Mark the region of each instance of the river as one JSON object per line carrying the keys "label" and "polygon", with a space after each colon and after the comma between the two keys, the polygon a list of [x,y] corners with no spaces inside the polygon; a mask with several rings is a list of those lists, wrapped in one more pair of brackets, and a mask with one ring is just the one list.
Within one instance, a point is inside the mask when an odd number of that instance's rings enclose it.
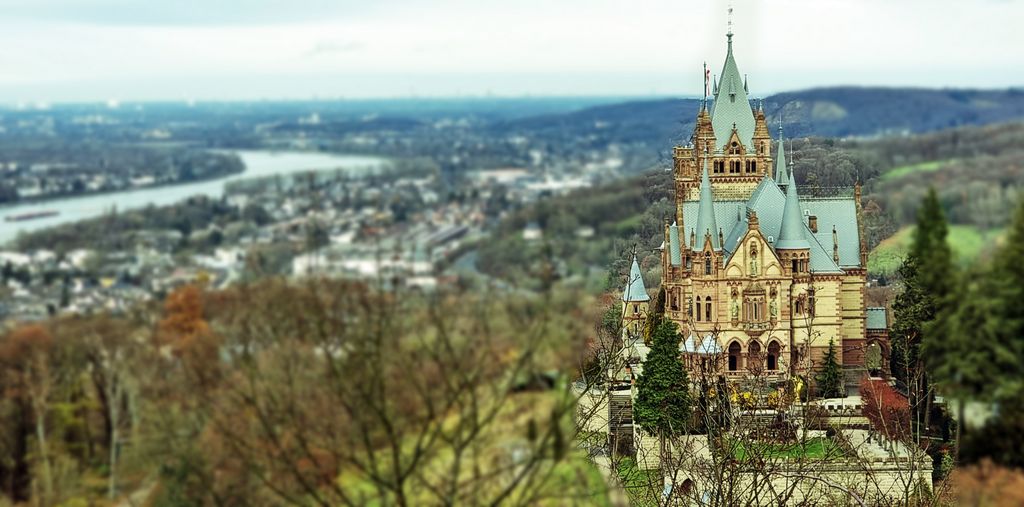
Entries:
{"label": "river", "polygon": [[223,194],[225,184],[233,180],[313,170],[335,169],[352,170],[383,168],[387,163],[385,159],[375,157],[302,152],[251,151],[235,151],[245,165],[244,172],[215,179],[181,184],[56,199],[10,206],[0,206],[0,217],[46,211],[57,211],[59,215],[16,222],[0,221],[0,244],[6,244],[16,237],[19,232],[27,232],[70,222],[97,217],[115,207],[118,211],[145,207],[151,204],[158,206],[168,205],[196,195],[219,197]]}

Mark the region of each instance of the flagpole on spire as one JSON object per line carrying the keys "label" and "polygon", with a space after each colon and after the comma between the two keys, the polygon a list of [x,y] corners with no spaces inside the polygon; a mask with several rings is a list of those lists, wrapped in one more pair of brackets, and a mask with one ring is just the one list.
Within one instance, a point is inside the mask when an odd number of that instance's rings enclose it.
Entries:
{"label": "flagpole on spire", "polygon": [[702,106],[703,109],[706,109],[708,95],[709,93],[709,82],[710,78],[709,71],[707,67],[706,60],[703,64],[704,84],[704,94]]}
{"label": "flagpole on spire", "polygon": [[728,27],[727,36],[730,43],[733,35],[733,5],[731,0],[730,0],[728,8],[728,24],[727,22]]}

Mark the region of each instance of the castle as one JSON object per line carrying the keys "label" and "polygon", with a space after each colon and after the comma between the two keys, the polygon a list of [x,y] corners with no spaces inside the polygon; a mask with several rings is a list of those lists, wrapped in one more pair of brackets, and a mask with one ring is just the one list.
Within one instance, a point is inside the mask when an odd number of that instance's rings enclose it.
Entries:
{"label": "castle", "polygon": [[[860,187],[816,195],[802,192],[786,159],[781,124],[774,154],[763,104],[752,106],[746,81],[735,62],[731,30],[722,74],[714,79],[711,104],[705,97],[688,145],[673,148],[675,214],[672,224],[666,219],[661,261],[665,317],[678,324],[684,340],[679,349],[685,365],[708,364],[696,359],[713,357],[719,375],[738,381],[755,375],[783,379],[796,375],[807,376],[820,367],[831,342],[845,373],[847,390],[853,393],[863,373],[884,374],[889,348],[885,308],[866,308],[865,300],[867,253],[863,232]],[[623,296],[625,335],[636,337],[652,304],[635,258]],[[635,376],[644,351],[637,352],[634,338],[631,374]]]}

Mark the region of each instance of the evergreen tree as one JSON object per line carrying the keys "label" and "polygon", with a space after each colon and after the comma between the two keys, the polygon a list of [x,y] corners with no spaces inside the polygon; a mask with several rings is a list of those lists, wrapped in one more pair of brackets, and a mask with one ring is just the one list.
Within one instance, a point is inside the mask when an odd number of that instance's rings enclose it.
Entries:
{"label": "evergreen tree", "polygon": [[835,348],[834,339],[830,339],[829,347],[824,360],[824,366],[818,373],[815,379],[820,398],[839,398],[845,395],[842,384],[843,371],[837,361]]}
{"label": "evergreen tree", "polygon": [[1015,214],[1004,244],[998,251],[994,260],[992,281],[996,319],[997,323],[996,330],[999,342],[1007,348],[1006,352],[1013,358],[1013,367],[1009,369],[999,368],[1003,376],[998,390],[1001,398],[1020,401],[1024,396],[1024,365],[1019,359],[1024,356],[1024,300],[1024,200],[1022,200]]}
{"label": "evergreen tree", "polygon": [[[989,273],[973,272],[972,276],[964,277],[958,295],[959,303],[938,317],[929,327],[942,327],[944,340],[926,340],[922,345],[922,353],[926,358],[929,374],[940,392],[955,399],[960,421],[965,421],[965,401],[969,399],[991,400],[1000,396],[1003,391],[1000,380],[1013,374],[1018,368],[1019,361],[1011,345],[999,338],[1000,324],[996,314],[997,300],[991,297],[993,284]],[[956,448],[958,458],[962,440],[961,432],[963,424],[956,425]]]}
{"label": "evergreen tree", "polygon": [[662,441],[674,434],[681,434],[687,430],[691,411],[691,403],[688,378],[681,361],[679,349],[680,337],[675,323],[668,320],[664,320],[659,323],[652,336],[651,350],[643,364],[643,372],[637,380],[637,393],[633,406],[634,419],[647,434],[659,437]]}
{"label": "evergreen tree", "polygon": [[904,288],[894,301],[893,307],[895,319],[892,328],[892,346],[891,365],[893,374],[908,387],[915,433],[919,433],[921,425],[927,426],[931,398],[925,358],[922,354],[922,342],[932,342],[925,348],[931,361],[938,361],[949,352],[945,350],[946,336],[950,326],[935,322],[937,316],[947,319],[956,275],[947,238],[948,230],[943,212],[935,190],[931,187],[919,210],[913,245],[898,272],[902,279]]}

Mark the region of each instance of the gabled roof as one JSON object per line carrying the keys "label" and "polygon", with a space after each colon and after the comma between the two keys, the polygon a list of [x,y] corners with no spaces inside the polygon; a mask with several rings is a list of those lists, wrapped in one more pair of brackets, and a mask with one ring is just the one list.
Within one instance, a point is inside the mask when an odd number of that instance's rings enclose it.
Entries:
{"label": "gabled roof", "polygon": [[817,217],[818,225],[818,233],[812,233],[817,242],[827,249],[831,258],[832,244],[832,231],[834,226],[837,232],[839,251],[839,265],[843,267],[860,267],[860,245],[856,214],[856,202],[851,198],[823,198],[817,199],[805,197],[801,197],[801,205],[809,214]]}
{"label": "gabled roof", "polygon": [[684,353],[693,353],[697,352],[697,345],[695,339],[695,335],[691,333],[687,337],[684,341],[680,343],[679,350]]}
{"label": "gabled roof", "polygon": [[737,206],[737,222],[731,226],[729,235],[725,239],[725,243],[723,246],[723,250],[729,254],[733,253],[748,229],[748,221],[744,212],[746,210]]}
{"label": "gabled roof", "polygon": [[747,96],[745,81],[739,71],[732,52],[732,33],[728,36],[728,46],[726,58],[715,96],[711,114],[712,126],[716,140],[716,150],[721,150],[727,143],[732,133],[734,126],[743,145],[749,150],[753,150],[752,138],[755,130],[755,118]]}
{"label": "gabled roof", "polygon": [[[857,225],[855,203],[851,197],[814,199],[805,197],[798,200],[800,211],[800,230],[810,251],[810,270],[817,273],[842,273],[842,267],[860,267],[859,231]],[[719,201],[713,203],[714,214],[719,225],[728,233],[723,248],[730,254],[735,251],[736,245],[748,229],[746,210],[752,210],[757,214],[760,232],[771,240],[773,248],[777,245],[782,225],[783,210],[786,199],[785,195],[773,179],[765,177],[747,201]],[[697,217],[699,202],[689,201],[683,204],[684,223],[693,223]],[[803,219],[803,208],[818,217],[818,234],[811,233]],[[835,263],[832,257],[832,226],[837,228],[840,263]],[[683,233],[686,238],[694,229],[688,228]],[[700,249],[703,244],[702,238],[696,248]]]}
{"label": "gabled roof", "polygon": [[707,166],[707,160],[705,157],[702,172],[702,176],[700,194],[699,209],[696,224],[696,245],[692,245],[694,249],[703,249],[705,242],[705,237],[710,233],[712,248],[718,250],[722,248],[718,237],[719,229],[717,225],[710,181]]}
{"label": "gabled roof", "polygon": [[697,352],[701,354],[713,355],[716,354],[721,354],[723,350],[712,333],[705,336],[705,337],[697,347]]}
{"label": "gabled roof", "polygon": [[645,302],[651,299],[646,289],[638,262],[635,254],[632,259],[632,262],[626,288],[621,299],[625,302]]}

